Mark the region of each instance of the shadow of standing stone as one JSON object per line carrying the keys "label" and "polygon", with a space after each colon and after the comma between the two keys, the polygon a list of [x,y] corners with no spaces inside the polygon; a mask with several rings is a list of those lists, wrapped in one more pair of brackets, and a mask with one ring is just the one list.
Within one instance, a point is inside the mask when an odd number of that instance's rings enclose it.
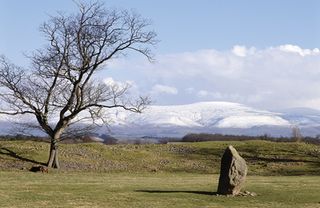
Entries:
{"label": "shadow of standing stone", "polygon": [[218,194],[227,195],[237,195],[240,193],[241,189],[243,186],[246,178],[247,172],[247,166],[245,161],[238,153],[234,147],[230,145],[231,146],[228,146],[223,155],[221,161],[221,167],[218,188],[217,192]]}

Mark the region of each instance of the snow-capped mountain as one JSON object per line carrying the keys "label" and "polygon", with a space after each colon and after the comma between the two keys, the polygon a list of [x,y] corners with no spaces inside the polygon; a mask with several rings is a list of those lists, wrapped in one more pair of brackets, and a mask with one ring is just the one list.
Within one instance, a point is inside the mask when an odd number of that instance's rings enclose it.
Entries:
{"label": "snow-capped mountain", "polygon": [[318,110],[307,108],[293,108],[284,110],[281,111],[282,115],[282,119],[283,118],[289,121],[291,124],[296,125],[302,127],[306,126],[304,127],[319,126],[320,124],[320,111]]}
{"label": "snow-capped mountain", "polygon": [[[285,110],[280,112],[275,112],[260,110],[237,103],[223,102],[202,102],[185,105],[157,106],[149,106],[143,113],[139,114],[121,110],[115,110],[108,112],[111,122],[109,127],[100,127],[96,130],[98,134],[104,134],[108,132],[115,136],[126,137],[140,137],[145,136],[160,137],[164,136],[179,137],[189,133],[215,133],[245,135],[261,135],[266,134],[274,136],[290,136],[292,131],[292,127],[296,126],[300,128],[303,135],[308,136],[314,136],[320,134],[320,111],[302,108]],[[0,119],[0,130],[4,135],[11,125],[12,121],[3,116]],[[14,119],[15,122],[20,119]]]}
{"label": "snow-capped mountain", "polygon": [[185,105],[161,106],[151,106],[145,110],[142,114],[130,113],[126,111],[118,111],[113,115],[114,125],[118,126],[123,125],[130,126],[135,125],[142,126],[149,125],[157,127],[166,127],[170,126],[185,127],[205,127],[228,128],[251,128],[257,126],[262,126],[266,125],[275,126],[289,126],[290,124],[286,119],[281,118],[279,113],[275,113],[251,108],[237,103],[221,102],[202,102],[193,104]]}
{"label": "snow-capped mountain", "polygon": [[[117,135],[156,136],[181,136],[190,133],[216,133],[231,134],[260,135],[267,134],[275,136],[290,136],[292,127],[297,126],[302,128],[302,132],[308,135],[315,135],[320,133],[320,112],[317,114],[308,113],[305,117],[302,112],[299,113],[293,109],[289,112],[278,113],[252,108],[238,103],[222,102],[203,102],[185,105],[159,106],[149,106],[142,114],[138,114],[125,111],[117,111],[112,114],[112,120],[115,121],[111,126],[112,132]],[[306,124],[306,120],[310,121]]]}

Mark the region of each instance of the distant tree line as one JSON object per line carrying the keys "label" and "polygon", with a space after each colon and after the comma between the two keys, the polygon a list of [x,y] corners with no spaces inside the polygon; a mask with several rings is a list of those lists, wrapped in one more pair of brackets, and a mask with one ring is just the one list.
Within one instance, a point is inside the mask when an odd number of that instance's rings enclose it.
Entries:
{"label": "distant tree line", "polygon": [[292,135],[292,137],[273,137],[267,134],[259,136],[253,136],[237,135],[233,135],[213,134],[208,134],[204,133],[196,134],[191,133],[186,135],[182,138],[182,142],[194,142],[215,141],[237,141],[258,140],[262,140],[278,142],[303,142],[307,143],[318,144],[320,145],[320,139],[317,135],[317,137],[302,137],[300,133],[298,139],[298,141],[296,135]]}
{"label": "distant tree line", "polygon": [[[158,144],[167,144],[171,142],[194,142],[217,141],[238,141],[261,140],[277,142],[301,142],[320,145],[320,134],[315,137],[298,137],[298,141],[296,135],[293,134],[291,137],[273,137],[267,134],[259,136],[232,135],[214,134],[201,133],[199,134],[191,133],[186,135],[181,138],[165,137],[145,137],[129,139],[121,139],[108,135],[103,137],[103,143],[107,145],[124,144],[151,144],[149,143]],[[5,135],[0,137],[0,140],[26,140],[39,141],[50,142],[50,138],[46,137],[40,137],[19,134],[15,135]],[[75,143],[85,143],[98,142],[92,138],[98,135],[91,136],[87,135],[80,137],[69,137],[62,141],[62,143],[74,144]]]}

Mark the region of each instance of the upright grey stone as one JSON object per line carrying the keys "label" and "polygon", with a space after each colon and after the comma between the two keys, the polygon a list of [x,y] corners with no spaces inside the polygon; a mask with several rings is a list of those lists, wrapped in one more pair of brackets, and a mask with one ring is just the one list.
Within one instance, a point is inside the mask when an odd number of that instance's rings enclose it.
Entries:
{"label": "upright grey stone", "polygon": [[230,145],[231,146],[228,146],[223,155],[221,161],[221,167],[218,188],[217,192],[218,194],[229,195],[238,195],[245,181],[247,173],[247,166],[245,161],[238,153],[234,147]]}

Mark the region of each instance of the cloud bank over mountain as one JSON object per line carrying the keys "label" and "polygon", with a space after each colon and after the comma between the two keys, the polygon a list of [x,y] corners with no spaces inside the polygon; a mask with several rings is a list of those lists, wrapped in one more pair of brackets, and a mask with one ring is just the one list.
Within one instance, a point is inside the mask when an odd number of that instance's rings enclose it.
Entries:
{"label": "cloud bank over mountain", "polygon": [[134,57],[133,58],[119,59],[108,65],[106,73],[114,79],[123,82],[129,82],[134,84],[134,90],[140,93],[151,95],[156,104],[162,105],[173,104],[182,104],[205,101],[223,101],[243,103],[248,105],[265,109],[279,109],[291,107],[308,107],[320,109],[320,51],[318,48],[310,49],[305,49],[295,45],[286,44],[274,47],[270,47],[262,49],[237,45],[230,49],[224,51],[212,49],[206,49],[197,51],[172,54],[157,55],[155,63],[150,63],[146,60]]}

